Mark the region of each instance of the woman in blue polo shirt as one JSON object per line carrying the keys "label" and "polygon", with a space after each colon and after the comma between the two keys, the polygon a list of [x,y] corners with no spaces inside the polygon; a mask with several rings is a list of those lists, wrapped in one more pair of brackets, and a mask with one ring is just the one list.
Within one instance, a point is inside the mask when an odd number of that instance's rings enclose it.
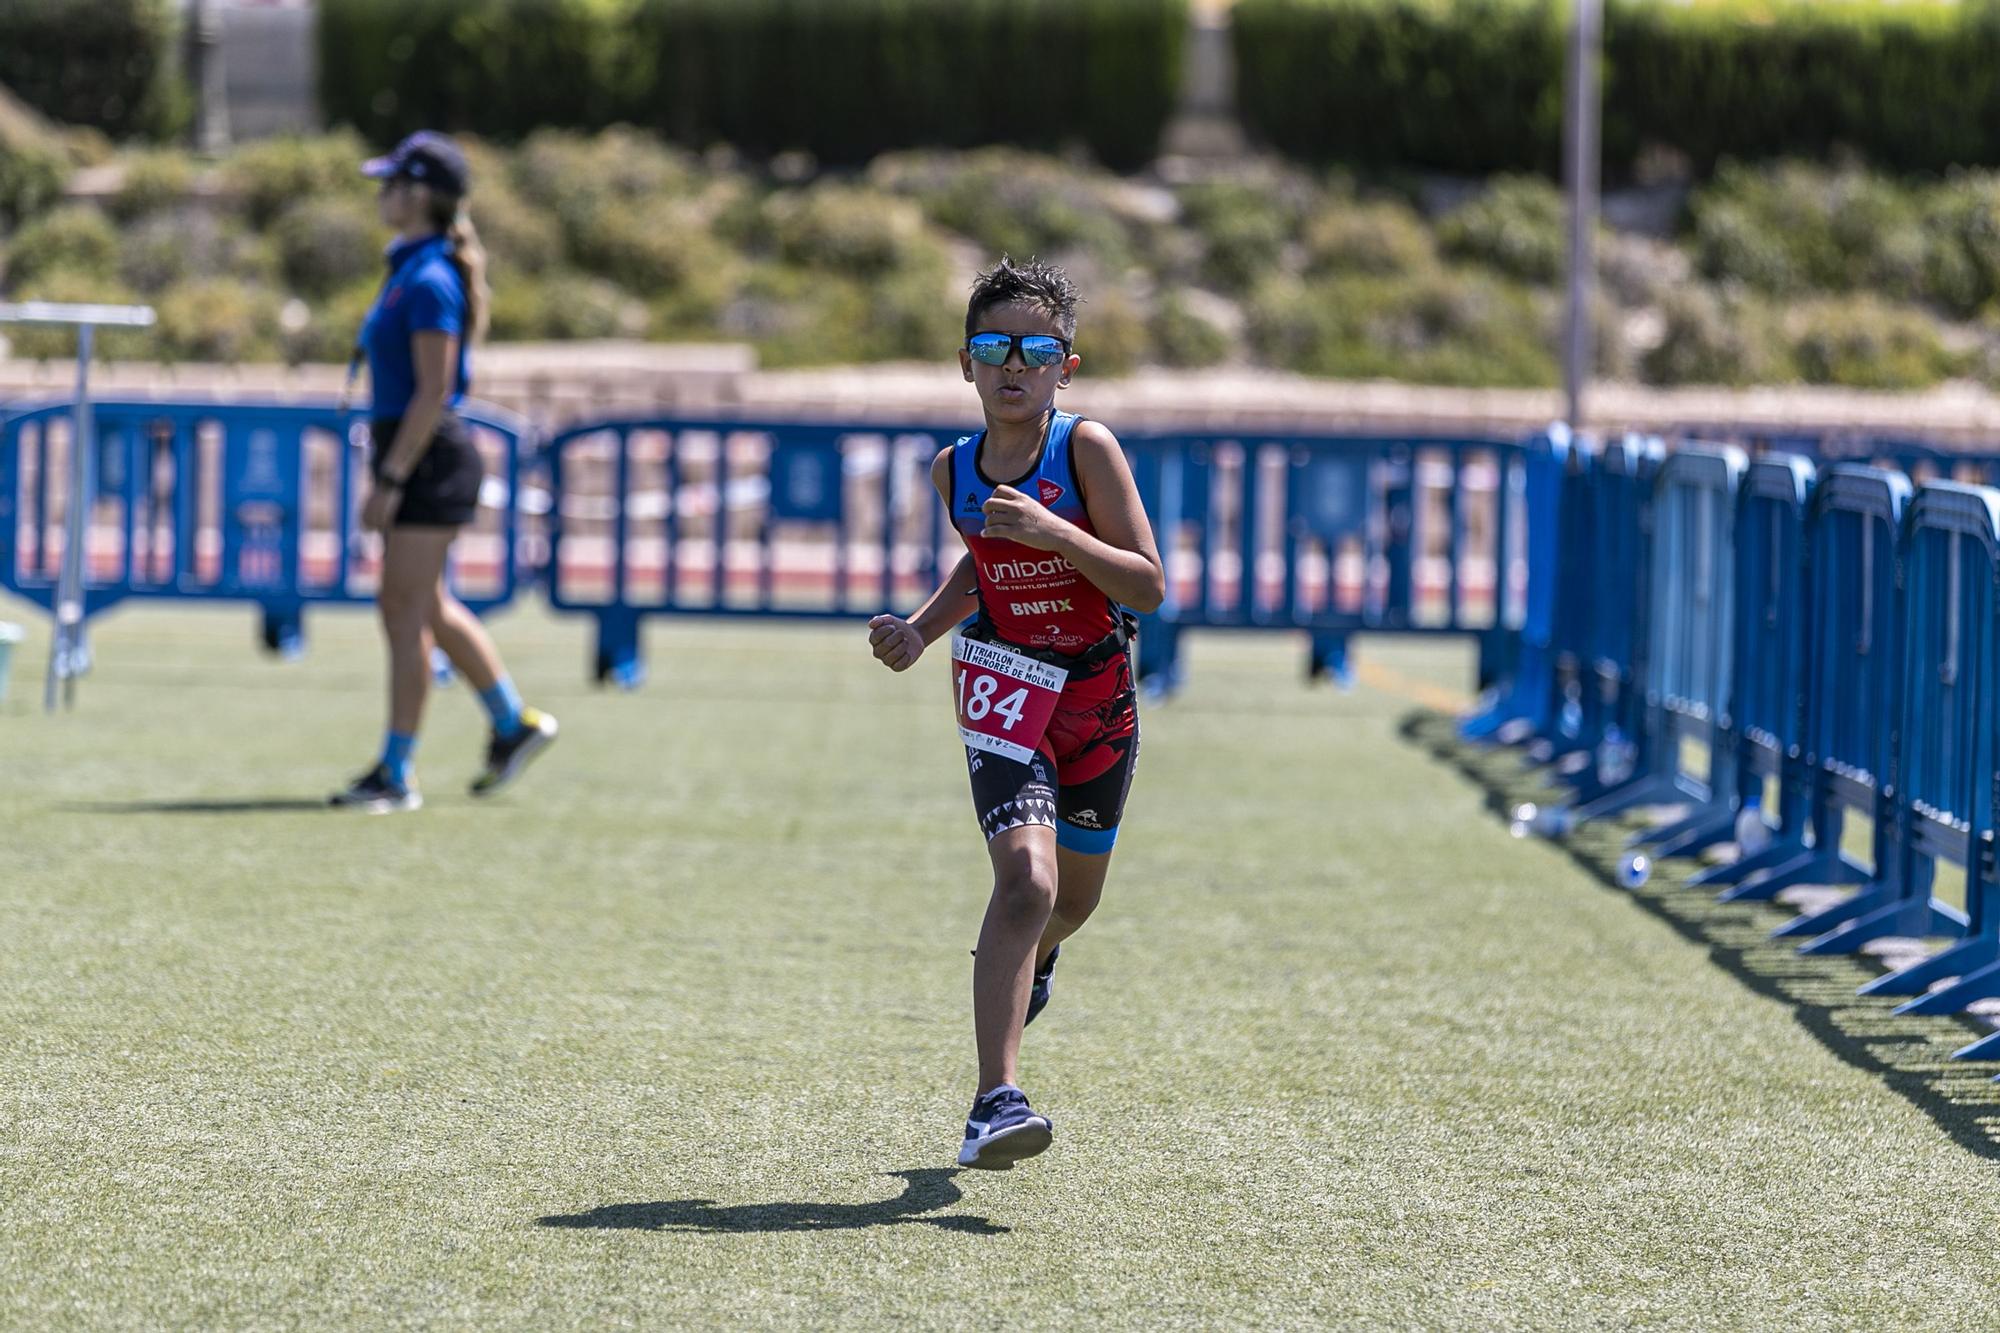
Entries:
{"label": "woman in blue polo shirt", "polygon": [[385,533],[378,607],[390,658],[390,698],[388,732],[379,763],[331,799],[337,805],[381,814],[420,807],[412,760],[430,677],[429,649],[434,642],[479,692],[494,724],[484,769],[471,785],[473,795],[488,795],[510,782],[558,733],[554,717],[524,706],[481,622],[444,585],[449,547],[477,512],[484,466],[467,428],[455,412],[469,384],[468,345],[484,334],[489,304],[484,255],[466,209],[469,174],[464,156],[450,138],[420,131],[362,169],[380,182],[379,215],[398,234],[387,253],[389,273],[362,329],[357,352],[366,357],[371,377],[372,488],[361,513],[364,526]]}

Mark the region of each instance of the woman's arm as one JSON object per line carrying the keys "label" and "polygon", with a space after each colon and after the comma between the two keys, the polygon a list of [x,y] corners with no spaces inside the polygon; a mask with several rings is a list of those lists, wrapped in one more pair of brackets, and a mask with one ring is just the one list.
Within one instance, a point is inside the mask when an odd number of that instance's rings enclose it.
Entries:
{"label": "woman's arm", "polygon": [[984,534],[1059,554],[1114,601],[1146,614],[1157,609],[1165,597],[1164,567],[1133,478],[1119,445],[1109,429],[1092,420],[1078,424],[1072,437],[1072,463],[1095,535],[1061,518],[1039,502],[1010,487],[997,488],[985,507],[986,523]]}
{"label": "woman's arm", "polygon": [[435,330],[421,330],[412,335],[413,366],[415,373],[415,392],[403,415],[395,440],[379,467],[382,477],[396,486],[405,483],[431,444],[454,382],[459,339],[456,334]]}

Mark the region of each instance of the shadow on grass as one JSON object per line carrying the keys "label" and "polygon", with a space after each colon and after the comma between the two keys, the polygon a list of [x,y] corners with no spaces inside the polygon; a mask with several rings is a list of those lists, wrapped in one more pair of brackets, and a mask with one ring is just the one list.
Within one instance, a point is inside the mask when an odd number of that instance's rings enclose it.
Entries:
{"label": "shadow on grass", "polygon": [[[2000,1091],[1993,1062],[1952,1061],[1951,1052],[1991,1030],[1963,1016],[1899,1017],[1891,1013],[1899,998],[1855,994],[1882,970],[1865,956],[1801,956],[1795,940],[1771,940],[1769,932],[1792,916],[1782,903],[1718,903],[1715,888],[1686,888],[1685,880],[1701,868],[1696,860],[1659,862],[1646,885],[1627,891],[1616,878],[1627,835],[1640,824],[1610,819],[1585,825],[1555,845],[1603,882],[1708,952],[1711,960],[1756,994],[1787,1007],[1798,1024],[1837,1058],[1878,1078],[1932,1120],[1952,1140],[1977,1157],[2000,1163]],[[1529,766],[1518,749],[1470,744],[1458,737],[1454,718],[1426,710],[1407,715],[1399,729],[1405,739],[1460,769],[1485,792],[1488,807],[1504,820],[1522,802],[1546,802],[1554,792],[1542,769]]]}
{"label": "shadow on grass", "polygon": [[325,799],[291,798],[236,798],[238,799],[71,802],[56,807],[64,812],[96,814],[168,814],[219,815],[326,811],[332,808]]}
{"label": "shadow on grass", "polygon": [[952,1179],[960,1172],[950,1168],[929,1168],[890,1172],[905,1181],[904,1191],[892,1199],[867,1204],[783,1202],[721,1206],[706,1198],[606,1205],[580,1214],[546,1216],[536,1220],[539,1227],[701,1232],[715,1234],[835,1231],[914,1223],[975,1235],[999,1235],[1011,1230],[978,1215],[930,1216],[960,1200],[962,1192]]}

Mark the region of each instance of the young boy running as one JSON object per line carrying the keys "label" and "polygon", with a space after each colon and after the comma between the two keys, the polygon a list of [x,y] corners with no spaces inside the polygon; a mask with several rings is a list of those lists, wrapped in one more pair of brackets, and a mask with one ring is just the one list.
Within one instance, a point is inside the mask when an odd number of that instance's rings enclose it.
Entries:
{"label": "young boy running", "polygon": [[1046,1006],[1059,947],[1098,905],[1139,748],[1136,698],[1127,649],[1133,626],[1124,608],[1153,611],[1164,598],[1164,569],[1133,479],[1114,434],[1099,423],[1054,410],[1054,398],[1081,365],[1073,351],[1078,291],[1059,267],[1003,260],[973,284],[959,362],[981,399],[986,428],[938,454],[931,477],[969,551],[920,610],[907,620],[885,614],[870,621],[872,652],[893,671],[909,670],[928,646],[954,628],[952,680],[977,814],[987,842],[995,883],[975,951],[973,984],[979,1082],[958,1161],[968,1167],[1004,1168],[1049,1146],[1053,1129],[1015,1083],[1021,1031]]}

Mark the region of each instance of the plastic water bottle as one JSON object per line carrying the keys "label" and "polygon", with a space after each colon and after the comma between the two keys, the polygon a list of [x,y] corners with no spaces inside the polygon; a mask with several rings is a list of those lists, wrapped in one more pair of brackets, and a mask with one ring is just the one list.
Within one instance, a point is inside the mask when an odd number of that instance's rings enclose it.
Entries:
{"label": "plastic water bottle", "polygon": [[1607,728],[1597,748],[1596,755],[1597,776],[1601,784],[1609,786],[1620,785],[1630,778],[1634,767],[1635,749],[1616,725]]}
{"label": "plastic water bottle", "polygon": [[1620,862],[1617,878],[1620,886],[1629,890],[1640,888],[1648,882],[1652,869],[1652,864],[1649,856],[1641,851],[1626,855]]}
{"label": "plastic water bottle", "polygon": [[1534,836],[1550,839],[1566,836],[1575,826],[1574,811],[1568,806],[1540,807],[1533,803],[1523,803],[1514,809],[1509,832],[1518,839]]}
{"label": "plastic water bottle", "polygon": [[1744,857],[1754,856],[1768,848],[1772,840],[1772,831],[1761,814],[1761,794],[1753,793],[1746,797],[1735,819],[1735,839],[1740,855]]}

